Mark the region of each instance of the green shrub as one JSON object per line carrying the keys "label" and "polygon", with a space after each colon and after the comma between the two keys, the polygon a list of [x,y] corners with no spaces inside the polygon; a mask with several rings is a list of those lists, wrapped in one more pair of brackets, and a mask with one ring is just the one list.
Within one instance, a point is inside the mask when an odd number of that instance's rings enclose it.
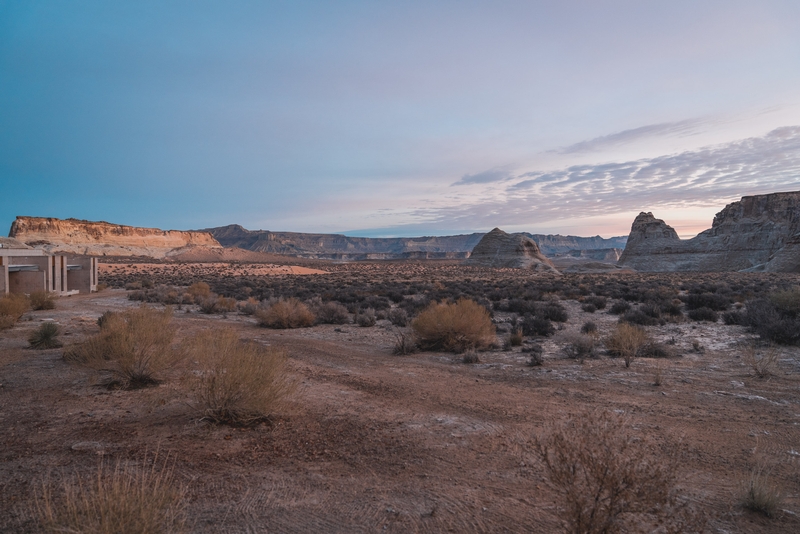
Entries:
{"label": "green shrub", "polygon": [[58,325],[53,322],[48,321],[41,324],[40,327],[29,336],[28,340],[32,348],[39,349],[48,349],[61,347],[62,343],[57,338],[60,332]]}
{"label": "green shrub", "polygon": [[463,298],[454,303],[432,303],[415,318],[411,325],[418,345],[425,350],[435,350],[461,352],[471,349],[478,349],[487,347],[495,341],[495,329],[487,310],[474,301]]}

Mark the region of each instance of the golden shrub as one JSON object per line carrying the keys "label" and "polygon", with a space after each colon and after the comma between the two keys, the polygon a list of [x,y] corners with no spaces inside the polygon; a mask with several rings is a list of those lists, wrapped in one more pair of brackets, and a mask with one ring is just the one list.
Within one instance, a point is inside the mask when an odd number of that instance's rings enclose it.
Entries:
{"label": "golden shrub", "polygon": [[417,344],[425,350],[433,350],[461,352],[471,349],[485,348],[495,342],[495,329],[488,312],[484,307],[469,299],[463,298],[454,303],[432,303],[413,320],[411,325]]}

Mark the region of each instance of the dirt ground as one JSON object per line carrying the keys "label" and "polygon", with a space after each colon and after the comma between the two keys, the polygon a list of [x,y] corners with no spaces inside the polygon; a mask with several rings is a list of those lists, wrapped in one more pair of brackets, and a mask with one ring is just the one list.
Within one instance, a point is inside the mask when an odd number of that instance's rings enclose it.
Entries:
{"label": "dirt ground", "polygon": [[[687,322],[647,328],[658,340],[674,342],[677,358],[636,360],[626,369],[621,359],[604,356],[581,363],[561,356],[563,340],[590,319],[606,334],[619,319],[605,312],[586,313],[576,301],[563,301],[571,318],[556,335],[543,341],[545,365],[531,368],[519,347],[480,352],[480,363],[466,365],[454,354],[425,352],[404,356],[391,355],[398,329],[383,319],[373,327],[322,325],[292,331],[257,328],[254,318],[242,315],[202,315],[190,306],[174,311],[180,337],[223,323],[236,329],[243,338],[288,350],[290,373],[298,387],[289,405],[268,424],[243,429],[202,423],[192,411],[177,373],[160,386],[134,391],[110,391],[96,385],[88,372],[63,362],[63,349],[29,350],[27,336],[46,319],[61,324],[65,346],[98,332],[96,321],[103,312],[138,306],[120,289],[59,299],[55,310],[28,312],[17,326],[0,334],[0,532],[36,532],[31,506],[43,483],[96,469],[100,461],[136,463],[156,448],[174,458],[176,479],[187,488],[187,514],[192,532],[560,532],[555,499],[524,443],[548,423],[562,421],[571,414],[601,408],[625,414],[634,429],[679,455],[678,484],[685,499],[707,520],[708,533],[800,533],[800,351],[781,347],[778,374],[762,380],[743,363],[737,343],[752,337],[743,327]],[[777,518],[768,518],[745,510],[737,503],[743,482],[758,465],[766,466],[787,497]],[[660,367],[664,383],[654,387],[654,372]]]}

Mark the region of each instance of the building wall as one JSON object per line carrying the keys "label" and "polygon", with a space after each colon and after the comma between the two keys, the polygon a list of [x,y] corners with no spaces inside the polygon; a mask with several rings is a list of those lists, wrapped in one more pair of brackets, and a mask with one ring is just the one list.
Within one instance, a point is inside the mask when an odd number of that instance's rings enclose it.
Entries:
{"label": "building wall", "polygon": [[18,272],[9,272],[9,292],[14,293],[30,293],[36,291],[41,291],[45,288],[47,283],[45,271],[22,271]]}
{"label": "building wall", "polygon": [[[0,249],[0,294],[11,293],[29,293],[33,291],[47,291],[62,295],[76,290],[82,293],[89,293],[97,290],[98,266],[97,258],[85,256],[73,256],[69,257],[62,255],[48,256],[38,250]],[[9,272],[9,267],[16,265],[35,265],[38,271],[27,271]]]}

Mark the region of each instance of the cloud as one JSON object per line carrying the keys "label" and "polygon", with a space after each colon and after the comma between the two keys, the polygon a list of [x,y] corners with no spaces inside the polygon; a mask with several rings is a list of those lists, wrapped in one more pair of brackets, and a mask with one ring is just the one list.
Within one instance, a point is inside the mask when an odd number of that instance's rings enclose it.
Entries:
{"label": "cloud", "polygon": [[495,226],[527,225],[532,227],[550,222],[660,209],[719,206],[745,195],[800,190],[800,126],[789,126],[776,129],[763,136],[658,157],[611,163],[578,165],[559,170],[526,172],[512,180],[519,180],[500,188],[489,180],[470,182],[486,184],[485,193],[469,197],[482,199],[451,206],[413,210],[406,215],[429,228],[487,228]]}
{"label": "cloud", "polygon": [[581,142],[551,151],[560,154],[571,154],[593,152],[634,142],[643,139],[658,136],[685,136],[699,133],[699,126],[708,124],[709,119],[692,119],[681,121],[648,125],[611,134]]}
{"label": "cloud", "polygon": [[459,180],[450,185],[453,186],[476,184],[495,183],[509,180],[513,178],[513,175],[508,167],[495,167],[495,168],[471,175],[470,174],[466,174]]}

